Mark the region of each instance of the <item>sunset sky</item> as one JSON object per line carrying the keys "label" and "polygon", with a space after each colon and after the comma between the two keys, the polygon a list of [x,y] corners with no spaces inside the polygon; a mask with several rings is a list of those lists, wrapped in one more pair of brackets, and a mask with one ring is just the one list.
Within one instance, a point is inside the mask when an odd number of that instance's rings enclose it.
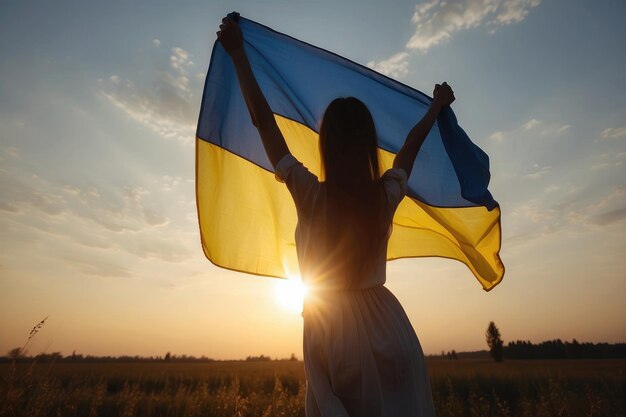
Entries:
{"label": "sunset sky", "polygon": [[278,280],[232,272],[213,266],[202,254],[197,221],[194,185],[194,139],[201,95],[212,47],[221,17],[234,9],[248,18],[371,67],[431,95],[433,84],[446,81],[453,86],[457,100],[452,106],[463,129],[491,157],[491,190],[502,209],[503,244],[501,254],[507,272],[502,283],[487,294],[463,263],[441,259],[405,259],[387,263],[387,285],[404,306],[426,353],[486,349],[484,333],[490,320],[496,321],[505,342],[520,339],[536,342],[557,338],[593,342],[626,342],[626,34],[624,1],[519,0],[345,1],[328,0],[198,1],[132,1],[90,2],[78,1],[2,1],[0,7],[0,354],[25,343],[32,326],[48,315],[48,321],[29,347],[30,353],[53,352],[105,355],[163,355],[167,352],[227,359],[263,354],[275,357],[302,356],[302,318],[296,310],[287,308],[277,299]]}

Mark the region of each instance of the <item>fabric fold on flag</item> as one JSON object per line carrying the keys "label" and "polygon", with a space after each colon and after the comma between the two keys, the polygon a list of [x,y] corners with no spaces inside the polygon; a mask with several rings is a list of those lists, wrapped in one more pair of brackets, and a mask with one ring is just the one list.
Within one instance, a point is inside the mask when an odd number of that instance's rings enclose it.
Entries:
{"label": "fabric fold on flag", "polygon": [[[238,85],[233,64],[220,43],[216,42],[213,47],[209,68],[206,78],[196,136],[196,195],[202,246],[207,258],[220,267],[253,274],[284,278],[299,274],[294,235],[297,219],[295,207],[286,187],[275,179],[274,171],[251,119]],[[292,154],[319,178],[321,169],[317,132],[326,106],[337,97],[355,96],[367,105],[374,119],[378,136],[381,173],[391,167],[395,153],[400,150],[408,133],[426,112],[432,99],[421,92],[338,55],[282,34],[249,19],[238,17],[244,39],[244,46],[254,73]],[[441,113],[418,154],[408,185],[407,194],[396,211],[386,259],[433,256],[455,259],[466,264],[485,290],[490,290],[502,280],[504,268],[499,256],[501,244],[500,208],[487,189],[490,177],[488,156],[470,140],[458,123],[452,109],[446,108]]]}

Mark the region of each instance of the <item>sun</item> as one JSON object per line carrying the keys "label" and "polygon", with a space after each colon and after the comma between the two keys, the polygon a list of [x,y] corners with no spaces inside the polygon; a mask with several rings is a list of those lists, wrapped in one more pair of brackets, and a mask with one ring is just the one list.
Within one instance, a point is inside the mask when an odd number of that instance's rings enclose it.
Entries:
{"label": "sun", "polygon": [[307,292],[307,288],[299,276],[289,276],[288,279],[279,279],[275,280],[275,286],[274,290],[276,299],[279,305],[285,309],[294,312],[301,312],[304,298]]}

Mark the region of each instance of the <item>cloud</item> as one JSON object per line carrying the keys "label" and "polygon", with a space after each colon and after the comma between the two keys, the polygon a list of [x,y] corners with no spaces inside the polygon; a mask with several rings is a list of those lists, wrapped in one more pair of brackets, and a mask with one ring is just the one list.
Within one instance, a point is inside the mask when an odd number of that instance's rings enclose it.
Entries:
{"label": "cloud", "polygon": [[21,212],[20,208],[13,204],[6,202],[0,202],[0,210],[1,210],[12,213],[21,213]]}
{"label": "cloud", "polygon": [[28,195],[28,202],[34,207],[47,214],[52,216],[60,214],[64,211],[64,207],[66,202],[62,196],[38,191],[36,190]]}
{"label": "cloud", "polygon": [[620,186],[609,189],[604,196],[598,200],[587,201],[581,205],[578,201],[571,202],[567,205],[571,218],[575,220],[574,224],[579,225],[583,223],[595,226],[607,226],[622,220],[626,217],[626,186]]}
{"label": "cloud", "polygon": [[536,180],[544,176],[550,172],[552,167],[548,166],[541,167],[537,164],[534,164],[533,167],[535,170],[531,173],[525,175],[524,177],[529,179]]}
{"label": "cloud", "polygon": [[[556,124],[552,123],[554,124],[548,126],[541,131],[542,136],[543,135],[553,134],[557,135],[562,133],[566,131],[570,128],[570,124]],[[543,122],[534,118],[532,118],[520,127],[525,130],[531,130],[536,127],[540,125],[546,125]]]}
{"label": "cloud", "polygon": [[497,131],[495,132],[489,136],[489,139],[493,140],[497,142],[502,142],[505,137],[505,136],[504,132],[500,131]]}
{"label": "cloud", "polygon": [[149,194],[149,191],[141,187],[133,187],[125,186],[122,193],[125,198],[133,202],[138,203],[142,201],[144,195]]}
{"label": "cloud", "polygon": [[530,10],[540,4],[541,0],[507,0],[502,2],[492,23],[496,23],[502,26],[523,21],[527,16]]}
{"label": "cloud", "polygon": [[[56,184],[38,176],[33,176],[26,181],[9,173],[0,171],[0,184],[4,187],[0,209],[5,212],[4,219],[21,225],[22,234],[28,231],[36,236],[32,240],[41,241],[43,234],[81,246],[85,250],[112,250],[119,251],[145,259],[157,259],[167,262],[179,262],[192,256],[188,243],[188,232],[183,232],[179,225],[171,225],[168,217],[154,208],[148,200],[152,193],[140,186],[108,187],[97,187],[92,184],[79,185],[73,184]],[[106,267],[79,267],[82,272],[94,275],[106,274]],[[111,276],[126,276],[126,271],[112,266]],[[69,253],[80,252],[80,250],[57,253],[57,257],[65,257]],[[98,257],[99,252],[88,251],[89,255]],[[54,255],[54,245],[47,249]],[[185,221],[185,225],[193,225],[192,221]]]}
{"label": "cloud", "polygon": [[409,54],[404,51],[393,55],[389,58],[385,60],[379,61],[371,61],[367,63],[367,66],[373,69],[378,72],[394,78],[398,78],[407,74],[408,72],[408,60]]}
{"label": "cloud", "polygon": [[42,179],[35,175],[24,179],[13,176],[5,171],[0,171],[0,185],[2,189],[2,194],[0,202],[0,209],[11,213],[20,214],[32,209],[36,210],[39,216],[43,214],[50,216],[57,216],[63,213],[67,202],[62,192],[54,193],[41,187],[41,189],[32,187],[26,180],[38,182]]}
{"label": "cloud", "polygon": [[407,49],[425,52],[432,47],[450,39],[458,32],[469,29],[484,26],[492,33],[497,27],[519,22],[525,19],[531,9],[539,5],[541,0],[431,0],[417,5],[411,21],[416,25],[416,30],[406,45]]}
{"label": "cloud", "polygon": [[16,159],[20,157],[20,151],[17,147],[11,146],[4,146],[0,147],[0,160],[5,160],[4,156],[10,157],[11,158]]}
{"label": "cloud", "polygon": [[505,242],[509,247],[530,242],[535,239],[555,234],[567,226],[569,219],[563,215],[563,211],[553,207],[549,207],[544,200],[535,199],[531,199],[514,207],[508,214],[510,221],[508,231],[512,235],[506,236]]}
{"label": "cloud", "polygon": [[572,126],[568,124],[565,124],[555,129],[554,133],[558,135],[568,130]]}
{"label": "cloud", "polygon": [[556,215],[556,210],[549,208],[544,207],[539,200],[532,199],[517,207],[511,213],[513,217],[521,216],[526,218],[533,223],[539,223],[545,221],[550,221],[554,219]]}
{"label": "cloud", "polygon": [[405,45],[405,50],[397,53],[386,59],[369,61],[367,66],[386,75],[393,77],[402,77],[408,73],[408,59],[412,51],[424,53],[433,47],[451,39],[456,33],[465,30],[484,26],[489,33],[494,33],[496,28],[514,23],[520,22],[525,19],[531,9],[539,5],[542,0],[432,0],[417,4],[411,20],[417,29]]}
{"label": "cloud", "polygon": [[67,193],[73,195],[79,195],[81,190],[77,187],[70,185],[66,185],[61,189]]}
{"label": "cloud", "polygon": [[626,126],[622,127],[616,128],[608,128],[604,130],[603,130],[601,134],[603,138],[608,139],[614,139],[619,138],[626,137]]}
{"label": "cloud", "polygon": [[626,216],[626,208],[622,208],[614,210],[589,218],[589,222],[593,224],[604,226],[623,220]]}
{"label": "cloud", "polygon": [[154,226],[162,225],[167,223],[168,221],[167,217],[164,216],[158,213],[153,210],[146,208],[144,208],[143,213],[145,222],[149,225]]}
{"label": "cloud", "polygon": [[553,184],[547,187],[546,187],[544,191],[547,193],[552,193],[561,189],[561,187]]}
{"label": "cloud", "polygon": [[100,199],[98,195],[92,193],[89,200],[85,198],[86,193],[81,192],[83,205],[75,213],[94,222],[109,231],[118,233],[129,232],[141,232],[154,227],[164,225],[168,223],[169,219],[165,216],[146,206],[144,198],[150,192],[142,187],[131,187],[127,186],[119,190],[111,190],[105,199]]}
{"label": "cloud", "polygon": [[600,228],[608,227],[626,218],[626,186],[612,187],[596,198],[596,186],[581,187],[565,186],[549,186],[551,194],[542,198],[533,198],[513,206],[505,215],[509,218],[507,231],[512,234],[506,237],[506,243],[510,246],[527,243],[536,239],[563,232],[570,236],[591,231],[596,231]]}
{"label": "cloud", "polygon": [[523,126],[524,129],[529,130],[541,123],[539,120],[532,118],[532,119],[525,123]]}
{"label": "cloud", "polygon": [[[182,179],[183,178],[179,176],[173,177],[168,175],[164,175],[161,181],[156,181],[155,179],[155,182],[160,183],[161,187],[161,190],[166,191],[171,191],[181,183]],[[191,182],[195,182],[195,178],[194,180],[191,180]]]}
{"label": "cloud", "polygon": [[109,83],[99,91],[99,95],[121,110],[129,117],[165,138],[172,138],[188,145],[192,143],[195,137],[195,128],[197,112],[192,85],[192,81],[201,82],[194,77],[190,78],[189,73],[194,64],[189,53],[180,47],[176,47],[171,49],[167,57],[160,57],[167,60],[167,64],[161,69],[156,69],[151,85],[140,85],[128,79],[123,81],[118,75],[109,76]]}
{"label": "cloud", "polygon": [[189,53],[185,50],[179,47],[174,47],[171,52],[170,59],[170,63],[171,67],[178,71],[180,75],[181,74],[187,75],[186,74],[187,67],[194,65],[192,60],[191,62]]}
{"label": "cloud", "polygon": [[541,135],[545,136],[550,135],[557,136],[569,130],[571,126],[568,124],[554,124],[552,125],[547,127],[541,131]]}
{"label": "cloud", "polygon": [[611,167],[612,165],[611,163],[607,162],[600,162],[589,167],[589,170],[594,171],[600,170]]}
{"label": "cloud", "polygon": [[[501,142],[508,137],[521,134],[528,138],[529,133],[525,133],[525,131],[529,131],[541,125],[546,125],[546,128],[541,131],[541,135],[552,135],[557,136],[567,131],[571,127],[569,124],[557,123],[546,124],[546,123],[532,117],[531,119],[519,126],[510,130],[504,131],[496,131],[489,136],[490,139],[496,142]],[[537,136],[536,132],[533,136]]]}
{"label": "cloud", "polygon": [[483,22],[485,18],[497,9],[497,1],[467,0],[462,1],[456,0],[449,1],[434,0],[417,5],[412,21],[416,26],[416,31],[406,44],[407,49],[425,52],[432,47],[450,39],[458,31],[478,26]]}
{"label": "cloud", "polygon": [[621,167],[626,159],[626,150],[621,152],[608,152],[597,155],[592,156],[593,164],[588,168],[593,171],[607,168],[616,167]]}
{"label": "cloud", "polygon": [[159,47],[161,45],[161,41],[157,38],[153,39],[153,44],[157,47]]}
{"label": "cloud", "polygon": [[621,204],[625,202],[626,192],[626,186],[621,186],[614,189],[597,203],[591,205],[590,208],[596,210],[605,210],[613,205],[617,204]]}

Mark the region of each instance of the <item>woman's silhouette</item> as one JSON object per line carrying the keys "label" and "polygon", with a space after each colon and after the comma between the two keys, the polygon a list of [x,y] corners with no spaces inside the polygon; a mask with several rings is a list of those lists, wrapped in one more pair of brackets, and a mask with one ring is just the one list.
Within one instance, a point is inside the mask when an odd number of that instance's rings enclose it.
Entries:
{"label": "woman's silhouette", "polygon": [[216,35],[233,61],[243,96],[278,180],[286,183],[297,208],[296,244],[302,279],[309,287],[303,310],[304,325],[303,346],[307,386],[305,409],[307,417],[369,417],[434,416],[431,390],[421,347],[411,324],[399,302],[385,286],[386,254],[394,212],[406,193],[407,180],[420,147],[434,123],[441,108],[454,102],[453,90],[445,83],[435,86],[434,99],[426,115],[410,131],[403,146],[394,159],[393,167],[380,176],[375,126],[371,115],[365,104],[353,97],[335,99],[327,107],[320,126],[319,141],[324,181],[320,181],[291,154],[252,72],[243,47],[243,38],[237,22],[225,16]]}

